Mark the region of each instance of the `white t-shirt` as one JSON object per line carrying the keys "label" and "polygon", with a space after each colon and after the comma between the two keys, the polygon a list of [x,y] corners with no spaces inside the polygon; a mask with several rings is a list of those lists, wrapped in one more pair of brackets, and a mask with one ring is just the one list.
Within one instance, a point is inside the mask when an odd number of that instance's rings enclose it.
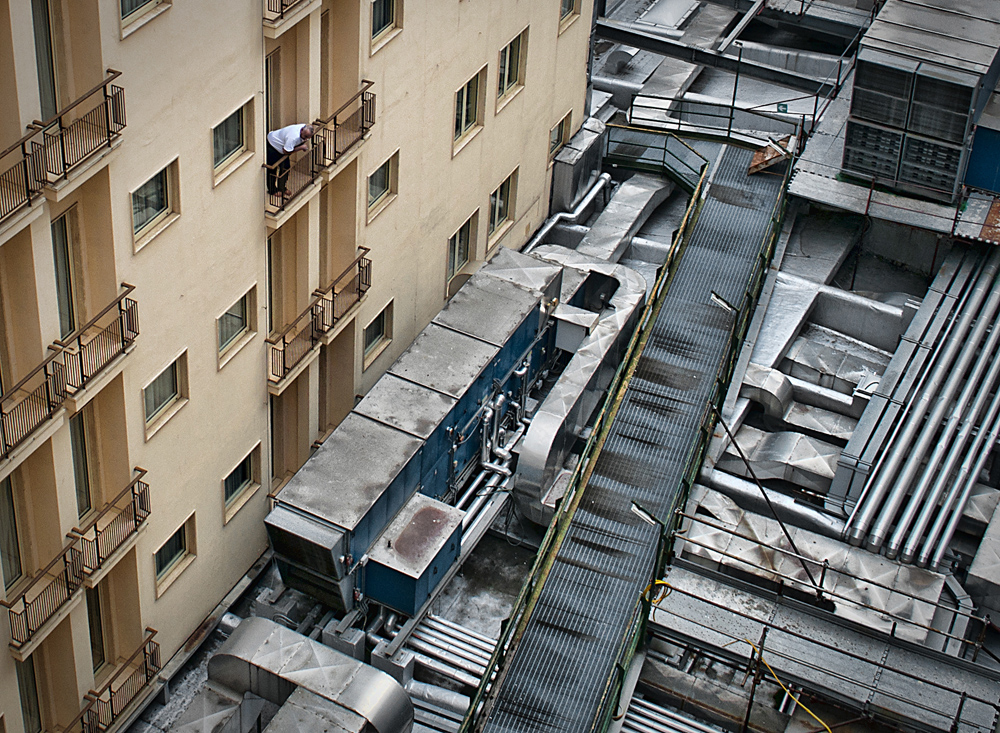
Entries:
{"label": "white t-shirt", "polygon": [[277,130],[269,132],[267,136],[267,142],[276,149],[285,153],[290,153],[297,147],[305,142],[301,137],[301,130],[307,125],[303,124],[293,124]]}

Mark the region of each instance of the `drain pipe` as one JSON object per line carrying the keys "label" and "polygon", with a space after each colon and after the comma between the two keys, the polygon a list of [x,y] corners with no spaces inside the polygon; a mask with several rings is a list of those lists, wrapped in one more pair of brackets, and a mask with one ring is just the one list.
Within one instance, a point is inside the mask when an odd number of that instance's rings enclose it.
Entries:
{"label": "drain pipe", "polygon": [[[1000,361],[996,357],[997,346],[1000,341],[1000,328],[994,327],[947,423],[940,436],[922,477],[911,497],[904,513],[887,548],[887,554],[891,559],[897,553],[913,517],[919,512],[903,551],[902,560],[906,563],[912,562],[921,538],[948,484],[950,476],[967,449],[973,431],[986,406],[993,387],[1000,375]],[[929,493],[926,490],[934,471],[938,467],[937,477]],[[984,381],[982,373],[988,363],[989,369]],[[957,428],[958,436],[952,439]]]}
{"label": "drain pipe", "polygon": [[611,174],[604,173],[599,176],[597,180],[571,212],[560,212],[549,218],[530,241],[522,248],[521,252],[527,254],[540,244],[542,240],[551,230],[557,224],[568,219],[574,223],[593,201],[596,196],[607,184],[611,179]]}
{"label": "drain pipe", "polygon": [[988,415],[984,425],[991,425],[989,430],[980,430],[958,473],[950,491],[937,515],[918,558],[918,564],[936,569],[940,567],[943,556],[956,530],[963,513],[964,507],[984,465],[991,452],[983,447],[995,445],[1000,431],[1000,392],[998,390],[990,406]]}
{"label": "drain pipe", "polygon": [[[868,548],[877,552],[887,532],[887,526],[899,508],[912,476],[896,481],[895,476],[906,460],[910,461],[903,470],[904,475],[914,473],[913,464],[918,468],[923,453],[909,447],[919,433],[924,441],[922,426],[931,426],[931,437],[941,423],[941,413],[949,405],[939,398],[938,406],[932,412],[938,416],[935,424],[924,420],[938,389],[924,389],[921,394],[896,442],[892,454],[888,456],[863,505],[853,518],[853,523],[849,525],[846,538],[855,546],[861,545],[877,514],[885,496],[885,504],[876,526],[869,535]],[[941,357],[927,383],[935,388],[944,383],[948,392],[949,376],[954,377],[953,362],[966,341],[966,335],[972,325],[1000,266],[1000,250],[996,250],[990,257],[975,285],[975,291],[961,317],[960,323],[945,346]],[[983,317],[988,313],[984,308]],[[994,302],[992,310],[997,310]]]}

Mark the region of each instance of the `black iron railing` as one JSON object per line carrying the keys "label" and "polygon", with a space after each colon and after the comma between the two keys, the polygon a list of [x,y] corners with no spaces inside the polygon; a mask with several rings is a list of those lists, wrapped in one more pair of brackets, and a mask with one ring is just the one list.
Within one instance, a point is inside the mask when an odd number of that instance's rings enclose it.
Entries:
{"label": "black iron railing", "polygon": [[135,288],[123,283],[125,291],[88,323],[65,339],[54,343],[50,348],[55,351],[26,376],[0,397],[0,461],[28,438],[59,409],[68,397],[87,386],[90,380],[98,374],[133,343],[138,334],[138,304],[128,296]]}
{"label": "black iron railing", "polygon": [[269,379],[273,382],[279,382],[302,361],[319,340],[321,316],[319,305],[319,298],[314,298],[306,309],[281,332],[267,340],[269,347]]}
{"label": "black iron railing", "polygon": [[78,540],[82,559],[83,572],[89,576],[100,570],[108,559],[129,539],[136,534],[150,513],[149,485],[141,479],[147,474],[143,468],[135,468],[136,475],[126,487],[81,528],[74,528],[69,536]]}
{"label": "black iron railing", "polygon": [[290,9],[304,0],[266,0],[266,5],[265,20],[273,23],[284,18],[285,14]]}
{"label": "black iron railing", "polygon": [[41,628],[72,598],[83,582],[83,568],[80,550],[74,544],[66,547],[45,567],[28,580],[18,594],[0,603],[8,611],[11,634],[11,646],[18,648],[28,643]]}
{"label": "black iron railing", "polygon": [[371,260],[367,258],[368,248],[362,247],[359,255],[328,287],[317,292],[320,317],[319,327],[322,333],[329,331],[364,297],[371,284]]}

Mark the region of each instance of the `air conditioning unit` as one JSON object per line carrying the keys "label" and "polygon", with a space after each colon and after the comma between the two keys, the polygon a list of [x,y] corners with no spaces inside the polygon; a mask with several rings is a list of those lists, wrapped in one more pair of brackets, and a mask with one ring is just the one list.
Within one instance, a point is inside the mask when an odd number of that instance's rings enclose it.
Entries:
{"label": "air conditioning unit", "polygon": [[857,59],[850,114],[856,118],[892,127],[905,128],[916,73],[920,62],[862,47]]}
{"label": "air conditioning unit", "polygon": [[920,135],[959,144],[963,143],[968,135],[977,96],[979,76],[922,62],[917,73],[907,129]]}
{"label": "air conditioning unit", "polygon": [[849,119],[847,126],[845,145],[842,166],[844,170],[864,178],[878,178],[890,183],[896,180],[904,136],[902,132],[876,125]]}

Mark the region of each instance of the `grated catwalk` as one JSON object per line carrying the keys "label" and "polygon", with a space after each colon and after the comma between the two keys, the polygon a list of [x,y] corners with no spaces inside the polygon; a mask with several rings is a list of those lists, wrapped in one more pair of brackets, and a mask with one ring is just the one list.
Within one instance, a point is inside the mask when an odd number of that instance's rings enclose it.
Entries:
{"label": "grated catwalk", "polygon": [[653,574],[659,531],[631,511],[632,500],[660,517],[667,517],[679,497],[682,475],[709,408],[709,400],[734,320],[728,311],[710,301],[712,290],[730,303],[740,302],[767,232],[770,217],[781,190],[781,178],[770,175],[746,176],[752,152],[727,146],[708,190],[708,195],[604,447],[510,667],[484,730],[490,733],[525,733],[537,731],[576,733],[591,730],[602,713],[600,699],[615,670],[615,659],[628,631],[633,606]]}

